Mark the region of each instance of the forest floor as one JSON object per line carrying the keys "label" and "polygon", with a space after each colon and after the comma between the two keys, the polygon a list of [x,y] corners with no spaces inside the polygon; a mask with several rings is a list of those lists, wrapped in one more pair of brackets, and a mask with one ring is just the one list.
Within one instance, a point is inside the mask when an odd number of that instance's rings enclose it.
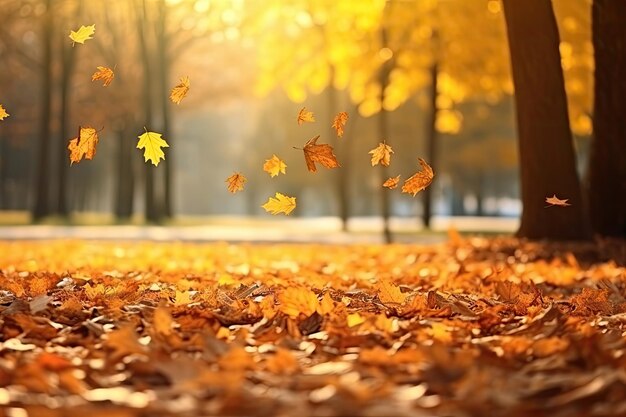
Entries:
{"label": "forest floor", "polygon": [[626,415],[626,244],[616,241],[544,245],[507,238],[464,238],[453,232],[447,242],[429,245],[363,245],[172,243],[63,240],[41,241],[0,241],[0,416],[40,416],[138,417],[232,415],[261,416],[583,416]]}

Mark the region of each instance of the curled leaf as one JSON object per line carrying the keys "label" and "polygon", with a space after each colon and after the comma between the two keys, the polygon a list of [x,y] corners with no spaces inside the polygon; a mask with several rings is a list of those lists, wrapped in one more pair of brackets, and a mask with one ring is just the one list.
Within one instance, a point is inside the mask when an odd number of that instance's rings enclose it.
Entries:
{"label": "curled leaf", "polygon": [[305,160],[307,168],[310,172],[316,172],[316,162],[329,169],[340,167],[336,157],[333,152],[332,146],[328,144],[318,144],[316,143],[320,136],[318,135],[307,142],[303,148]]}
{"label": "curled leaf", "polygon": [[313,113],[313,112],[309,111],[308,112],[304,106],[299,112],[297,118],[298,125],[302,125],[305,122],[314,122],[315,120]]}
{"label": "curled leaf", "polygon": [[189,90],[190,85],[189,76],[185,76],[180,78],[180,83],[174,87],[171,91],[170,96],[170,100],[179,105],[183,98],[185,98]]}
{"label": "curled leaf", "polygon": [[344,133],[344,128],[347,122],[349,117],[347,112],[339,112],[335,117],[333,122],[332,127],[336,132],[338,137],[342,137]]}
{"label": "curled leaf", "polygon": [[383,187],[389,188],[390,189],[394,189],[398,186],[401,175],[397,175],[399,176],[389,178],[383,183]]}
{"label": "curled leaf", "polygon": [[406,180],[402,188],[402,192],[412,194],[414,197],[418,192],[423,190],[430,185],[434,177],[434,173],[432,169],[429,164],[425,162],[422,158],[418,158],[418,160],[422,168],[422,169]]}

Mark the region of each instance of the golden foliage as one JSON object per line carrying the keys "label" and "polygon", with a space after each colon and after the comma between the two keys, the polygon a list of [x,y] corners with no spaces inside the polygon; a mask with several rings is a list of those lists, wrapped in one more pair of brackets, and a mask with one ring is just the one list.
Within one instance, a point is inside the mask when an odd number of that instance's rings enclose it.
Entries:
{"label": "golden foliage", "polygon": [[314,122],[315,120],[313,113],[313,112],[309,111],[308,112],[304,106],[299,112],[297,116],[297,121],[298,125],[301,125],[306,122]]}
{"label": "golden foliage", "polygon": [[369,151],[369,154],[371,154],[371,165],[374,166],[380,164],[384,166],[389,166],[390,162],[391,154],[394,152],[391,147],[384,142],[381,142],[377,147]]}
{"label": "golden foliage", "polygon": [[161,159],[165,159],[165,155],[161,148],[165,147],[169,147],[168,143],[163,139],[161,133],[147,131],[138,137],[139,139],[137,146],[138,149],[144,149],[144,159],[146,163],[149,159],[153,165],[158,166]]}
{"label": "golden foliage", "polygon": [[280,174],[278,173],[286,174],[286,169],[287,165],[279,158],[274,154],[270,159],[266,160],[263,166],[263,170],[268,173],[269,173],[272,178]]}
{"label": "golden foliage", "polygon": [[99,141],[98,135],[96,129],[89,127],[80,127],[78,137],[70,140],[68,146],[70,162],[71,164],[80,162],[84,158],[88,160],[92,160],[96,153],[96,148]]}
{"label": "golden foliage", "polygon": [[226,180],[228,192],[235,193],[244,189],[244,185],[247,179],[244,175],[238,172],[236,172],[229,176]]}
{"label": "golden foliage", "polygon": [[0,103],[0,121],[5,119],[5,118],[10,116],[2,105]]}
{"label": "golden foliage", "polygon": [[170,94],[170,100],[176,104],[180,104],[180,103],[186,96],[189,90],[190,86],[190,81],[188,76],[180,77],[180,83],[173,87]]}
{"label": "golden foliage", "polygon": [[84,44],[86,40],[94,39],[92,38],[95,33],[95,24],[87,26],[82,25],[77,31],[70,31],[69,37],[73,42],[73,46],[77,43]]}
{"label": "golden foliage", "polygon": [[264,204],[262,206],[266,211],[274,215],[281,213],[288,215],[296,208],[296,197],[290,197],[280,193],[276,191],[275,197],[269,197],[268,201]]}

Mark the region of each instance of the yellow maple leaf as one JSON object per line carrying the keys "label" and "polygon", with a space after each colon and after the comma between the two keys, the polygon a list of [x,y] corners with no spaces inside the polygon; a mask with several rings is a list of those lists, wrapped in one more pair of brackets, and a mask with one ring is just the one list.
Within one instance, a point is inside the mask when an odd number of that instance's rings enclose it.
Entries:
{"label": "yellow maple leaf", "polygon": [[320,136],[318,134],[317,136],[309,140],[305,145],[303,149],[307,169],[311,172],[316,172],[317,169],[315,163],[319,163],[323,166],[330,169],[340,167],[340,165],[336,157],[333,152],[333,147],[328,144],[316,144]]}
{"label": "yellow maple leaf", "polygon": [[88,26],[82,26],[76,31],[70,31],[69,37],[73,42],[73,47],[77,43],[83,44],[87,40],[93,39],[93,35],[95,34],[95,24]]}
{"label": "yellow maple leaf", "polygon": [[333,123],[331,127],[336,131],[338,137],[342,137],[344,133],[344,128],[347,122],[349,117],[347,112],[339,112],[335,117],[333,121]]}
{"label": "yellow maple leaf", "polygon": [[81,161],[83,157],[88,160],[92,160],[96,153],[96,147],[99,141],[98,135],[96,129],[89,127],[80,127],[78,137],[70,140],[68,146],[68,150],[71,152],[69,156],[71,165],[76,162],[77,163]]}
{"label": "yellow maple leaf", "polygon": [[315,120],[313,113],[313,112],[309,111],[308,112],[304,106],[299,112],[297,118],[298,125],[302,125],[305,122],[314,122]]}
{"label": "yellow maple leaf", "polygon": [[383,187],[389,188],[390,189],[394,189],[398,186],[401,175],[397,175],[399,176],[389,178],[383,183]]}
{"label": "yellow maple leaf", "polygon": [[269,173],[271,177],[275,177],[281,173],[285,174],[287,165],[280,159],[274,154],[270,159],[266,160],[263,166],[263,170],[268,173]]}
{"label": "yellow maple leaf", "polygon": [[380,300],[383,304],[390,303],[403,304],[407,296],[401,292],[400,288],[388,279],[381,279],[378,283],[377,288],[378,292],[378,296]]}
{"label": "yellow maple leaf", "polygon": [[423,190],[430,185],[434,177],[434,173],[432,169],[429,164],[425,162],[422,158],[418,158],[418,160],[422,168],[422,169],[406,180],[402,188],[402,192],[412,194],[414,197],[418,192]]}
{"label": "yellow maple leaf", "polygon": [[185,98],[189,90],[190,85],[189,76],[185,76],[180,78],[180,83],[172,88],[170,95],[170,100],[179,105],[183,98]]}
{"label": "yellow maple leaf", "polygon": [[544,207],[559,206],[566,207],[572,205],[567,201],[570,199],[559,199],[555,194],[551,197],[546,197],[546,198],[545,202],[549,205]]}
{"label": "yellow maple leaf", "polygon": [[279,310],[289,316],[294,318],[299,316],[301,312],[307,317],[315,313],[319,306],[319,302],[315,293],[306,287],[288,287],[278,294]]}
{"label": "yellow maple leaf", "polygon": [[374,166],[380,164],[384,166],[389,166],[390,162],[391,154],[394,152],[391,147],[384,142],[382,142],[375,148],[367,152],[372,155],[371,160],[371,165]]}
{"label": "yellow maple leaf", "polygon": [[97,66],[97,70],[92,76],[92,82],[98,80],[103,80],[103,86],[106,87],[111,83],[115,75],[113,69],[107,67],[101,66]]}
{"label": "yellow maple leaf", "polygon": [[243,190],[245,182],[247,181],[247,178],[239,172],[235,172],[235,173],[228,177],[226,181],[228,190],[229,192],[234,193],[238,192]]}
{"label": "yellow maple leaf", "polygon": [[287,196],[280,193],[276,191],[275,198],[270,197],[266,203],[261,206],[268,212],[274,215],[279,213],[283,213],[288,215],[295,209],[296,205],[296,198]]}
{"label": "yellow maple leaf", "polygon": [[160,133],[147,131],[145,128],[145,133],[139,136],[139,140],[137,145],[137,149],[144,149],[144,159],[146,163],[149,159],[153,165],[158,166],[160,159],[165,159],[165,155],[161,148],[169,146]]}
{"label": "yellow maple leaf", "polygon": [[6,117],[10,116],[1,104],[0,105],[0,120],[4,120]]}

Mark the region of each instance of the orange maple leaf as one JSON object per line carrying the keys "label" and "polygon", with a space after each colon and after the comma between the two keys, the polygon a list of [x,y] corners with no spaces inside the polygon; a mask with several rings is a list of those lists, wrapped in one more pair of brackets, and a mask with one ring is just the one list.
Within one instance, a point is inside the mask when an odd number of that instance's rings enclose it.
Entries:
{"label": "orange maple leaf", "polygon": [[179,105],[183,98],[185,98],[189,90],[190,85],[189,76],[185,76],[180,78],[180,83],[174,87],[171,91],[170,96],[170,100]]}
{"label": "orange maple leaf", "polygon": [[103,80],[103,86],[106,87],[111,83],[115,75],[113,69],[107,67],[101,66],[97,66],[97,70],[92,76],[92,82],[98,80]]}
{"label": "orange maple leaf", "polygon": [[434,177],[434,173],[432,169],[428,163],[421,158],[418,158],[418,160],[422,168],[422,169],[406,180],[402,188],[402,192],[412,194],[414,197],[418,192],[423,190],[430,185]]}
{"label": "orange maple leaf", "polygon": [[384,141],[375,148],[368,152],[372,155],[371,160],[371,165],[374,166],[380,164],[384,166],[389,166],[390,162],[391,154],[395,152]]}
{"label": "orange maple leaf", "polygon": [[227,187],[229,192],[234,193],[238,192],[243,190],[244,185],[247,180],[245,176],[238,172],[235,173],[228,177],[225,182],[229,184]]}
{"label": "orange maple leaf", "polygon": [[331,127],[336,130],[337,136],[341,138],[343,136],[344,132],[344,128],[347,122],[349,117],[347,112],[339,112],[334,118],[334,120]]}
{"label": "orange maple leaf", "polygon": [[394,189],[398,186],[401,175],[397,175],[399,176],[389,178],[383,183],[383,187],[389,188],[390,189]]}
{"label": "orange maple leaf", "polygon": [[551,197],[546,197],[546,198],[545,202],[549,205],[544,208],[555,206],[560,206],[564,207],[572,205],[567,202],[570,199],[559,199],[555,194]]}
{"label": "orange maple leaf", "polygon": [[281,173],[285,174],[287,165],[279,158],[274,154],[270,159],[266,160],[263,166],[263,170],[268,173],[269,173],[271,177],[275,177]]}
{"label": "orange maple leaf", "polygon": [[299,112],[297,118],[298,125],[302,125],[305,122],[314,122],[315,120],[313,113],[313,112],[309,111],[308,112],[304,106]]}
{"label": "orange maple leaf", "polygon": [[78,163],[84,158],[88,160],[92,160],[96,153],[96,149],[99,139],[96,129],[89,127],[79,127],[79,134],[77,138],[71,139],[68,145],[68,149],[70,152],[69,159],[70,157],[71,166],[74,162]]}
{"label": "orange maple leaf", "polygon": [[315,313],[319,306],[319,302],[315,293],[306,287],[289,287],[278,294],[279,310],[289,316],[294,318],[298,317],[301,313],[308,317]]}
{"label": "orange maple leaf", "polygon": [[320,136],[318,135],[307,142],[302,150],[304,151],[304,155],[307,168],[310,172],[316,172],[316,162],[329,169],[340,167],[336,157],[333,152],[332,146],[328,144],[316,144]]}
{"label": "orange maple leaf", "polygon": [[384,304],[390,303],[403,304],[407,296],[401,292],[400,288],[388,279],[383,279],[378,282],[377,288],[380,301]]}

